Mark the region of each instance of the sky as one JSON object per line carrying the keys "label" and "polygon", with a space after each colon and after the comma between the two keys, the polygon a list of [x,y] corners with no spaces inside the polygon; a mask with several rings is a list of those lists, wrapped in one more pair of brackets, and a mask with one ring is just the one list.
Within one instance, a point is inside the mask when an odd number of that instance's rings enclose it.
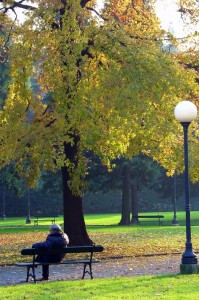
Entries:
{"label": "sky", "polygon": [[186,33],[184,28],[183,23],[181,16],[179,12],[177,12],[177,8],[178,8],[175,0],[158,0],[156,4],[156,12],[161,21],[161,25],[164,29],[173,31],[176,37],[183,37],[185,33]]}
{"label": "sky", "polygon": [[[186,33],[183,27],[183,21],[182,21],[180,13],[177,12],[177,9],[176,0],[157,0],[156,3],[156,11],[157,15],[160,19],[162,28],[166,30],[172,30],[172,33],[174,33],[176,37],[183,37]],[[103,5],[104,0],[97,0],[97,1],[99,8],[104,6]]]}
{"label": "sky", "polygon": [[[156,10],[157,14],[161,21],[161,26],[166,30],[172,30],[172,33],[174,33],[176,37],[183,37],[187,33],[183,27],[183,22],[181,18],[180,13],[177,12],[177,5],[175,4],[177,0],[156,0]],[[103,7],[104,0],[97,0],[98,6],[99,8]],[[21,13],[20,18],[23,23],[23,17]],[[195,28],[198,30],[199,32],[199,28]]]}

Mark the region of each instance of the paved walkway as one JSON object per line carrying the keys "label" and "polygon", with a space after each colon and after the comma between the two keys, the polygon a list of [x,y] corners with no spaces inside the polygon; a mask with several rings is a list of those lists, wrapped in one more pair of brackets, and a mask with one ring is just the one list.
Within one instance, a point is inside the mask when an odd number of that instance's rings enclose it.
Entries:
{"label": "paved walkway", "polygon": [[[180,269],[181,255],[163,255],[161,256],[138,257],[134,258],[117,258],[109,260],[103,260],[99,263],[93,265],[93,274],[94,278],[103,278],[123,276],[138,276],[154,274],[178,274]],[[83,269],[82,265],[73,265],[63,266],[57,265],[59,266],[50,266],[50,281],[61,280],[74,280],[81,279]],[[26,268],[17,267],[13,266],[4,266],[0,268],[0,286],[14,285],[19,284],[25,283],[26,273]],[[41,267],[37,267],[36,274],[38,278],[41,277]]]}

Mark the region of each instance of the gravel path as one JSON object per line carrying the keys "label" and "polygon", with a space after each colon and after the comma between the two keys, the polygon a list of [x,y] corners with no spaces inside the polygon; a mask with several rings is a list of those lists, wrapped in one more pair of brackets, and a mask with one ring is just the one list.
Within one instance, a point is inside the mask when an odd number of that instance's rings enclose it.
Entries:
{"label": "gravel path", "polygon": [[[101,262],[93,265],[93,274],[94,278],[103,278],[123,276],[136,276],[156,274],[178,274],[180,269],[181,255],[163,255],[161,256],[138,257],[134,258],[118,258],[107,260],[101,260]],[[26,268],[19,267],[13,266],[2,266],[0,269],[0,286],[14,285],[19,284],[25,283],[26,273]],[[81,279],[83,269],[82,265],[73,265],[63,266],[57,265],[59,266],[50,266],[50,281],[61,280],[70,280]],[[37,267],[36,274],[38,278],[41,277],[41,267]]]}

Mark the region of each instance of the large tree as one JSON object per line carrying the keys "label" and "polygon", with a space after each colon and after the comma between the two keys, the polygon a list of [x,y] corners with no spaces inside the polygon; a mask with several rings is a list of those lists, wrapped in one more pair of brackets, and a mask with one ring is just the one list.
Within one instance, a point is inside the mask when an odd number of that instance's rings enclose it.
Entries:
{"label": "large tree", "polygon": [[[173,116],[173,109],[177,101],[185,98],[197,100],[198,94],[198,87],[195,80],[196,71],[179,63],[175,56],[163,51],[162,43],[167,35],[161,30],[152,5],[152,1],[137,1],[123,0],[107,1],[101,17],[96,10],[95,1],[83,0],[56,0],[8,1],[0,0],[1,6],[0,14],[1,32],[5,27],[11,47],[6,47],[10,68],[11,83],[5,104],[1,113],[1,124],[0,129],[1,143],[0,164],[2,168],[11,161],[15,163],[18,173],[26,178],[28,187],[32,187],[41,170],[62,170],[64,203],[64,230],[69,236],[71,244],[89,244],[91,241],[86,231],[83,215],[81,197],[84,190],[84,179],[87,161],[84,154],[87,149],[100,156],[104,164],[110,167],[112,159],[124,155],[131,157],[142,152],[152,155],[172,170],[176,164],[181,165],[177,152],[179,139],[174,138],[179,127]],[[7,12],[11,10],[17,15],[17,8],[24,8],[27,12],[26,21],[22,24],[17,24],[17,18],[13,21],[7,17]],[[171,163],[167,165],[161,151],[165,146],[172,155]],[[36,94],[31,85],[32,77],[38,83],[39,89]]]}

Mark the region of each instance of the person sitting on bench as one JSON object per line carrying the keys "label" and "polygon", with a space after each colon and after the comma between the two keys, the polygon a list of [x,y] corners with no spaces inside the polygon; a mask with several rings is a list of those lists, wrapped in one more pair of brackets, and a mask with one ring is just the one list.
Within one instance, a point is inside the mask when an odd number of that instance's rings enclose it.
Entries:
{"label": "person sitting on bench", "polygon": [[[68,236],[64,233],[63,232],[61,227],[57,224],[52,224],[50,227],[50,233],[47,237],[45,242],[39,242],[32,245],[32,248],[40,249],[44,249],[44,250],[56,248],[57,249],[65,247],[69,244],[69,240]],[[55,262],[53,263],[59,262],[64,258],[64,254],[39,254],[36,258],[37,263],[38,262]],[[40,281],[48,280],[49,278],[49,265],[42,265],[42,277]]]}

